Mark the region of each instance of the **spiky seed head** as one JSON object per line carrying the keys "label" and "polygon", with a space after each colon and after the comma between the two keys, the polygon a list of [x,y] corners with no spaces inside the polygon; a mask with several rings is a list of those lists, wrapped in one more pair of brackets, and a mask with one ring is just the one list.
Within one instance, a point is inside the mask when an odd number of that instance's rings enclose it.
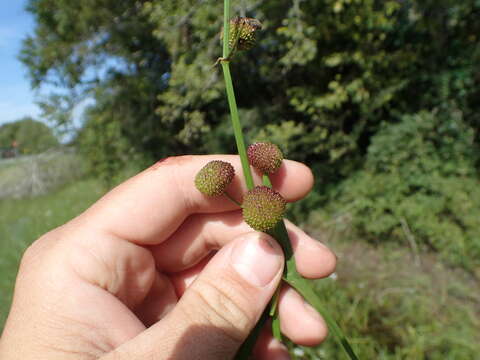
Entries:
{"label": "spiky seed head", "polygon": [[264,232],[271,229],[283,218],[286,207],[286,201],[277,191],[265,186],[257,186],[244,195],[242,207],[243,217],[246,223],[255,230]]}
{"label": "spiky seed head", "polygon": [[238,38],[237,49],[240,50],[249,50],[255,46],[256,42],[256,31],[261,29],[262,25],[260,21],[256,19],[252,18],[240,17],[236,17],[230,20],[229,45],[231,49],[235,46],[235,42]]}
{"label": "spiky seed head", "polygon": [[234,168],[230,163],[218,160],[214,160],[206,164],[197,174],[195,178],[195,185],[199,191],[208,196],[215,196],[222,195],[225,191],[227,187],[232,181],[235,174]]}
{"label": "spiky seed head", "polygon": [[250,145],[247,150],[248,159],[250,164],[257,169],[266,174],[271,174],[277,171],[281,165],[283,159],[283,155],[280,149],[274,144],[267,142],[259,142]]}

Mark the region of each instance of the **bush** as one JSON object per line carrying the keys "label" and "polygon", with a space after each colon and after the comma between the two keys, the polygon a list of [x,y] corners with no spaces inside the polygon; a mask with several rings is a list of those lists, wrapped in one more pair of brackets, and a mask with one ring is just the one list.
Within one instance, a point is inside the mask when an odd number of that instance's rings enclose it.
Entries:
{"label": "bush", "polygon": [[[250,52],[237,54],[233,61],[232,74],[246,138],[252,140],[258,136],[278,143],[289,157],[312,164],[320,182],[324,185],[335,184],[352,174],[363,161],[368,145],[383,121],[393,123],[397,114],[414,113],[452,101],[458,103],[470,124],[480,133],[479,80],[478,66],[479,0],[427,0],[313,0],[305,1],[244,0],[232,2],[232,16],[239,15],[242,8],[248,16],[258,18],[263,24],[258,46]],[[221,72],[211,67],[222,51],[218,34],[222,25],[222,2],[199,2],[191,0],[117,1],[74,2],[62,0],[28,0],[27,7],[36,22],[31,35],[24,41],[20,58],[27,65],[33,86],[53,85],[56,93],[43,103],[48,118],[60,125],[70,125],[75,104],[90,98],[95,111],[87,115],[85,123],[96,128],[90,135],[95,168],[103,166],[109,174],[125,164],[125,151],[105,141],[106,133],[115,133],[111,141],[121,138],[131,150],[151,158],[183,153],[234,152]],[[73,16],[77,19],[74,24],[67,21]]]}
{"label": "bush", "polygon": [[480,187],[475,171],[476,150],[473,141],[474,135],[473,130],[464,123],[461,113],[457,110],[422,112],[417,114],[403,116],[398,124],[386,127],[374,136],[368,150],[365,167],[340,185],[338,192],[332,195],[332,199],[338,196],[331,204],[331,208],[349,206],[352,218],[352,224],[358,233],[372,242],[396,241],[405,243],[407,239],[413,247],[417,242],[421,248],[438,251],[450,263],[463,266],[471,270],[478,269],[480,262],[480,217]]}
{"label": "bush", "polygon": [[51,128],[43,123],[28,117],[0,126],[0,147],[10,147],[15,142],[18,149],[21,154],[33,154],[42,152],[59,145],[58,139],[55,136]]}
{"label": "bush", "polygon": [[88,174],[100,179],[107,188],[117,184],[128,176],[128,174],[132,175],[138,172],[153,161],[147,156],[143,156],[135,150],[123,133],[119,122],[115,121],[115,117],[110,114],[105,114],[97,109],[93,109],[88,110],[89,117],[77,140],[81,154],[86,161],[88,169]]}
{"label": "bush", "polygon": [[84,160],[76,154],[74,150],[70,148],[64,148],[35,155],[24,156],[17,158],[0,161],[0,200],[7,198],[18,198],[35,196],[46,193],[54,189],[79,179],[85,175],[85,171]]}
{"label": "bush", "polygon": [[[346,241],[330,239],[324,239],[339,257],[337,271],[333,277],[318,281],[317,289],[323,300],[324,306],[338,322],[352,343],[360,359],[395,360],[436,360],[455,359],[470,360],[477,359],[480,348],[478,341],[478,335],[480,330],[478,302],[480,289],[478,282],[474,280],[463,270],[452,271],[431,255],[421,257],[421,265],[417,265],[409,250],[390,245],[379,247],[369,245],[357,238],[350,238]],[[296,354],[293,358],[297,360],[346,359],[344,352],[338,345],[334,337],[330,336],[325,343],[316,348],[302,348],[289,344]],[[322,237],[318,229],[323,225],[313,218],[310,224],[317,237]]]}

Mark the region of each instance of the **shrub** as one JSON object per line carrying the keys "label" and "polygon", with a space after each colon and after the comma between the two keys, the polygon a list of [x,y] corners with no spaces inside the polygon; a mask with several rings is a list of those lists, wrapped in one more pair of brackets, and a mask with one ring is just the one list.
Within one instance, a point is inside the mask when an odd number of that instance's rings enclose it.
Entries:
{"label": "shrub", "polygon": [[402,242],[409,241],[413,247],[417,242],[421,248],[439,251],[444,259],[453,264],[460,265],[473,270],[480,265],[480,245],[478,241],[480,237],[480,185],[476,176],[474,164],[476,159],[473,130],[464,123],[461,113],[457,110],[435,111],[403,116],[398,124],[386,127],[374,136],[368,150],[365,167],[340,185],[337,193],[339,202],[332,201],[331,207],[350,205],[352,224],[359,234],[373,242],[393,241]]}
{"label": "shrub", "polygon": [[[453,271],[431,255],[422,257],[421,265],[416,264],[408,249],[402,249],[392,244],[380,247],[371,246],[357,238],[343,241],[330,238],[327,242],[339,257],[337,271],[333,277],[318,281],[317,288],[323,299],[325,306],[340,323],[351,341],[360,359],[397,360],[434,360],[455,359],[470,360],[477,359],[480,348],[478,341],[480,326],[478,319],[479,284],[464,271],[459,269]],[[294,349],[294,360],[333,359],[345,359],[344,354],[331,336],[325,343],[315,348],[302,348],[289,344]],[[309,224],[319,238],[319,223],[314,219]]]}
{"label": "shrub", "polygon": [[26,117],[17,121],[5,124],[0,127],[0,147],[10,147],[15,142],[20,154],[34,154],[43,152],[51,148],[59,146],[59,141],[55,136],[53,130],[43,123],[35,120],[29,117]]}

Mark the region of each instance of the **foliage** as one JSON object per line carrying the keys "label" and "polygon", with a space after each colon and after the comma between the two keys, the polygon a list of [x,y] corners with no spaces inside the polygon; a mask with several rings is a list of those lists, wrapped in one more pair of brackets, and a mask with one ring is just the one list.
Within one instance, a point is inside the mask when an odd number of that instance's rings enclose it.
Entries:
{"label": "foliage", "polygon": [[0,147],[10,147],[15,142],[21,154],[34,154],[39,153],[51,148],[60,145],[52,130],[46,125],[29,117],[25,117],[25,118],[0,126]]}
{"label": "foliage", "polygon": [[426,112],[404,116],[398,124],[383,127],[373,138],[367,154],[365,169],[358,172],[343,183],[332,201],[335,207],[349,206],[352,222],[361,236],[368,238],[374,242],[395,241],[406,244],[409,238],[419,243],[421,247],[441,252],[442,256],[451,263],[464,266],[472,270],[480,271],[480,217],[480,188],[474,165],[478,154],[474,145],[474,130],[466,124],[459,110]]}
{"label": "foliage", "polygon": [[102,107],[96,106],[88,110],[89,121],[85,125],[77,140],[81,153],[88,161],[88,173],[101,179],[107,187],[111,187],[123,177],[125,168],[132,169],[138,171],[146,166],[147,160],[139,155],[135,150],[128,138],[123,134],[121,123],[127,119],[127,114],[120,112],[112,112],[108,106]]}
{"label": "foliage", "polygon": [[54,228],[63,224],[83,211],[102,195],[102,188],[99,181],[89,180],[82,180],[71,184],[63,188],[51,193],[34,198],[13,200],[9,199],[0,200],[0,248],[0,333],[7,315],[10,304],[15,279],[20,259],[25,249],[38,237]]}
{"label": "foliage", "polygon": [[[154,28],[143,11],[143,3],[139,1],[115,1],[109,0],[73,2],[65,0],[30,0],[27,9],[35,16],[36,26],[34,34],[25,39],[20,59],[27,65],[33,86],[52,85],[59,90],[41,101],[45,116],[67,129],[72,120],[75,106],[89,99],[94,99],[93,111],[87,111],[85,122],[90,132],[84,145],[94,147],[87,150],[91,160],[98,165],[97,154],[110,163],[115,162],[114,166],[106,165],[102,167],[92,166],[91,170],[95,173],[105,172],[103,178],[112,178],[113,171],[132,159],[125,155],[141,152],[156,156],[167,146],[173,148],[169,134],[161,134],[159,118],[154,112],[158,104],[155,96],[166,87],[166,73],[170,65],[165,46],[152,35]],[[110,141],[105,140],[104,131],[110,135],[115,132],[115,140],[128,145],[130,149],[112,152]],[[97,142],[91,139],[93,127],[101,140]]]}
{"label": "foliage", "polygon": [[[480,5],[478,1],[428,0],[390,1],[326,0],[264,1],[247,0],[233,3],[234,13],[258,18],[265,27],[259,34],[259,46],[248,54],[238,54],[234,60],[233,75],[244,122],[252,140],[262,131],[288,142],[286,153],[296,159],[312,163],[324,186],[347,176],[361,165],[369,143],[382,124],[395,122],[399,114],[412,114],[424,109],[430,110],[446,102],[455,101],[478,136],[478,62],[480,54],[478,36],[480,23],[476,20]],[[35,33],[25,40],[21,58],[28,67],[34,85],[52,83],[69,91],[68,101],[93,97],[98,111],[88,112],[85,122],[95,122],[94,128],[108,129],[114,121],[121,141],[129,144],[129,152],[154,157],[175,153],[212,151],[233,152],[234,142],[223,126],[227,111],[224,101],[224,89],[217,70],[211,67],[220,53],[221,4],[199,0],[163,1],[103,1],[29,0],[29,8],[36,20]],[[102,141],[92,153],[110,153],[110,148]],[[123,164],[128,160],[117,152],[108,159]],[[60,122],[68,122],[68,117],[57,115]],[[97,116],[113,118],[109,121],[97,120]]]}
{"label": "foliage", "polygon": [[71,149],[67,148],[64,148],[35,155],[26,156],[0,161],[0,199],[9,198],[18,198],[43,194],[82,177],[85,173],[84,161]]}
{"label": "foliage", "polygon": [[[337,318],[351,340],[360,359],[398,360],[403,359],[428,360],[459,359],[472,360],[477,358],[480,350],[478,336],[480,328],[478,302],[479,284],[463,271],[453,271],[431,256],[423,256],[419,265],[414,261],[408,250],[393,246],[374,247],[368,245],[360,239],[341,241],[322,237],[318,229],[322,228],[326,231],[332,231],[332,225],[328,229],[315,218],[309,223],[314,233],[328,243],[339,257],[339,264],[334,277],[318,281],[317,288],[329,310]],[[290,344],[293,354],[292,358],[297,360],[330,359],[344,359],[341,349],[330,336],[325,343],[315,348],[298,347]]]}

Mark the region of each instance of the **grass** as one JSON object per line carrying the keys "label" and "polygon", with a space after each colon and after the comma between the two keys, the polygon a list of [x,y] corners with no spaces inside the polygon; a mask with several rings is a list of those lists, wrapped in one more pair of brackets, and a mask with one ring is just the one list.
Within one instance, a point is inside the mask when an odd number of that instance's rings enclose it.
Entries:
{"label": "grass", "polygon": [[22,156],[14,159],[0,160],[0,199],[11,198],[17,198],[40,195],[78,178],[85,172],[85,167],[79,156],[75,153],[73,149],[65,148],[60,148],[40,154],[27,156]]}
{"label": "grass", "polygon": [[20,258],[26,248],[37,238],[48,231],[66,222],[80,213],[101,196],[102,188],[100,182],[93,180],[80,180],[48,194],[32,198],[0,200],[0,323],[1,331],[9,309],[15,279]]}
{"label": "grass", "polygon": [[[309,232],[333,248],[339,258],[337,270],[334,277],[317,282],[317,290],[329,310],[339,321],[361,359],[401,360],[432,360],[477,359],[480,351],[480,283],[464,270],[445,266],[435,254],[420,254],[420,258],[416,257],[408,246],[402,247],[388,244],[375,247],[342,231],[336,233],[324,227],[324,219],[313,216],[307,225]],[[296,360],[331,359],[342,359],[341,350],[330,338],[323,346],[311,349],[291,346]]]}

